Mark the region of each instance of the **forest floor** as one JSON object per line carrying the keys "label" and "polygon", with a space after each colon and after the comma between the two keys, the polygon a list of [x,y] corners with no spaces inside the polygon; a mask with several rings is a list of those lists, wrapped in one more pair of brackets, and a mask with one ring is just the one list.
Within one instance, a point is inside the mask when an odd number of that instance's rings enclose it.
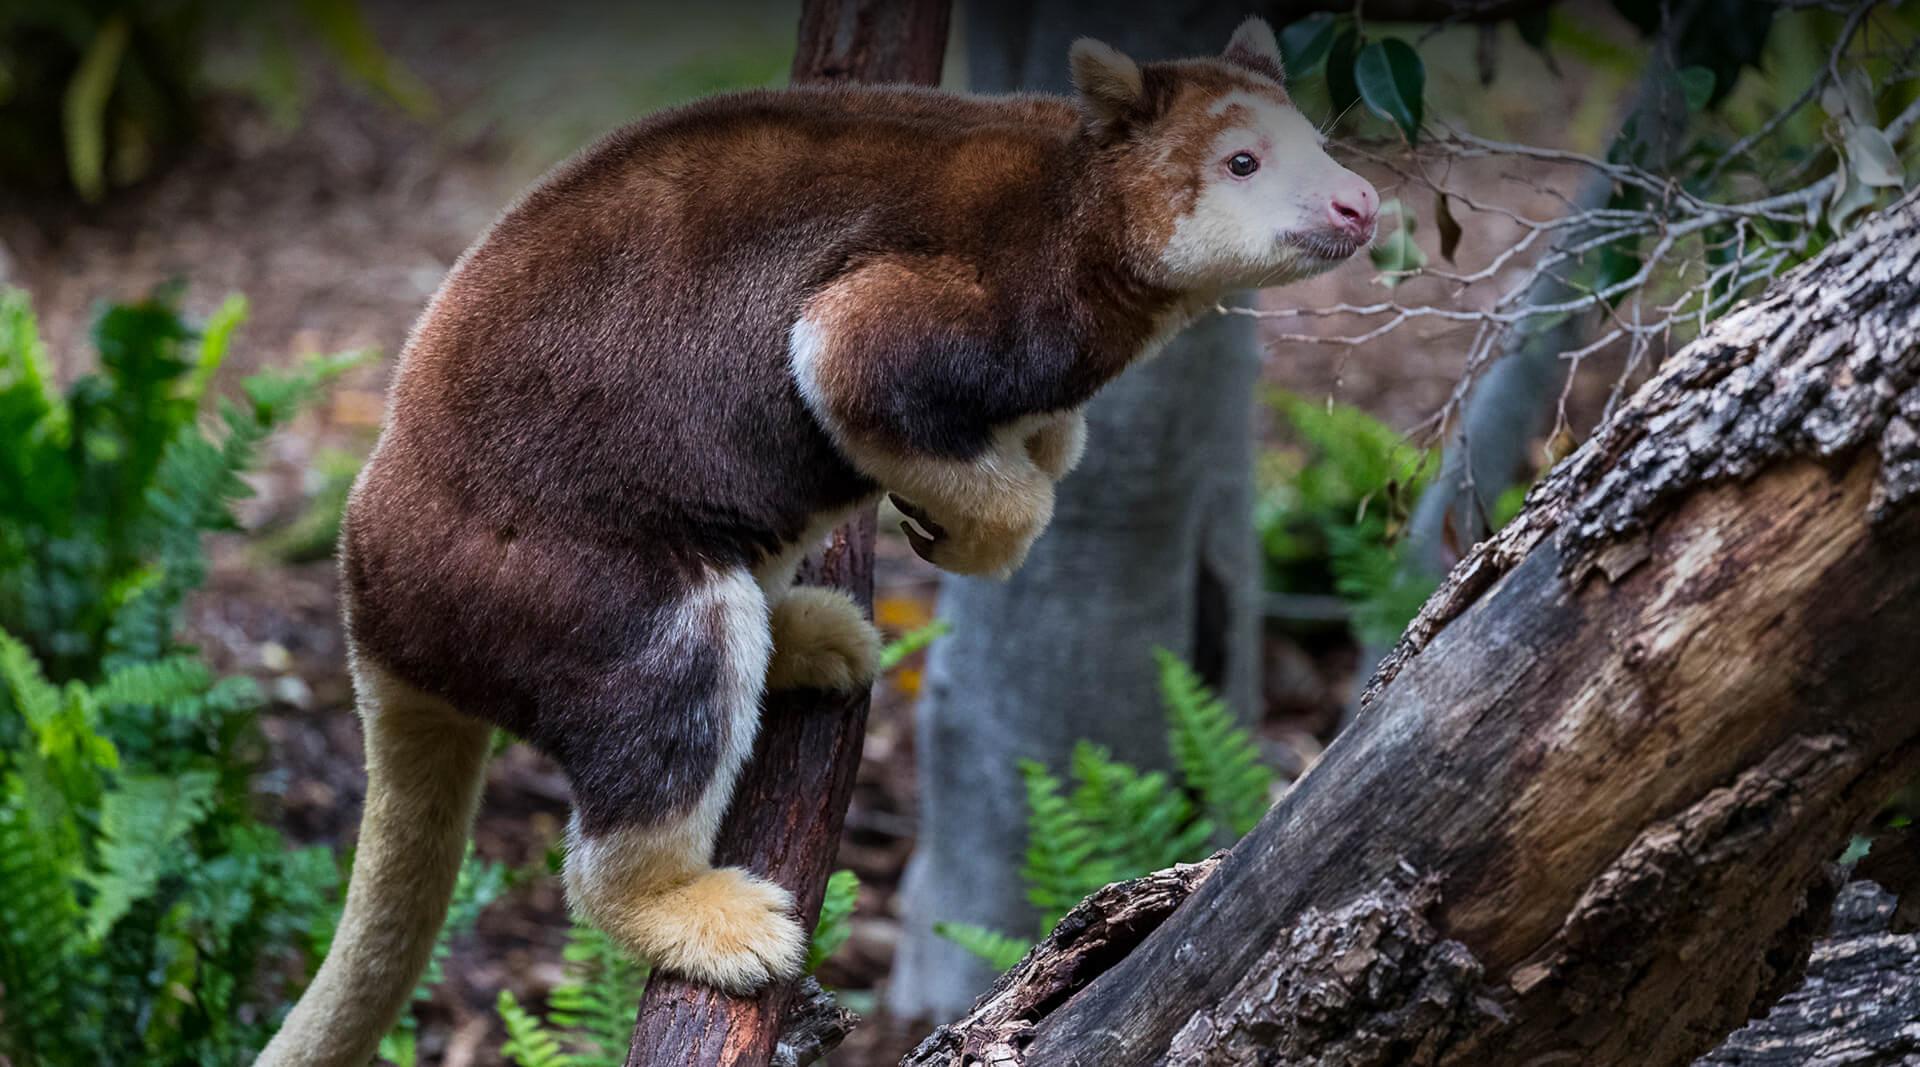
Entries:
{"label": "forest floor", "polygon": [[[229,378],[316,352],[368,347],[381,353],[274,441],[242,518],[250,528],[274,528],[308,508],[330,455],[364,456],[378,428],[385,381],[412,321],[455,258],[527,180],[595,133],[681,94],[776,79],[785,67],[791,11],[781,3],[741,8],[737,25],[667,28],[637,23],[580,31],[562,1],[540,10],[500,3],[464,7],[372,5],[391,52],[434,91],[436,116],[414,119],[328,77],[319,78],[293,130],[277,128],[257,108],[236,100],[215,110],[205,143],[151,180],[90,211],[50,203],[0,215],[0,281],[29,290],[64,379],[84,370],[86,325],[97,302],[138,297],[158,282],[184,279],[189,311],[204,316],[232,291],[246,294],[252,310],[226,373]],[[364,786],[330,559],[288,563],[238,535],[216,539],[213,578],[191,606],[190,633],[221,670],[257,676],[273,700],[265,715],[262,797],[297,841],[350,844]],[[840,863],[859,874],[863,886],[850,940],[821,975],[865,1010],[886,975],[897,930],[894,892],[914,837],[913,701],[920,675],[911,661],[880,685]],[[560,976],[566,913],[556,878],[532,877],[490,908],[448,961],[446,981],[422,1010],[422,1061],[465,1067],[502,1063],[493,1001],[503,987],[536,1006]],[[1412,330],[1358,352],[1300,344],[1270,351],[1268,380],[1301,394],[1357,404],[1403,429],[1439,410],[1457,374],[1457,343]],[[1359,655],[1342,633],[1300,643],[1277,633],[1268,640],[1266,739],[1294,763],[1310,759],[1337,723]],[[542,869],[559,839],[568,808],[568,786],[555,767],[522,744],[494,761],[476,838],[479,855],[518,867]],[[882,627],[898,633],[931,619],[938,578],[894,537],[879,545],[877,612]],[[833,1062],[848,1067],[893,1062],[922,1027],[875,1018]],[[1359,266],[1285,295],[1288,300],[1368,299],[1370,272]],[[666,62],[663,41],[703,59]],[[590,85],[584,71],[620,71]],[[566,64],[526,58],[566,54]]]}

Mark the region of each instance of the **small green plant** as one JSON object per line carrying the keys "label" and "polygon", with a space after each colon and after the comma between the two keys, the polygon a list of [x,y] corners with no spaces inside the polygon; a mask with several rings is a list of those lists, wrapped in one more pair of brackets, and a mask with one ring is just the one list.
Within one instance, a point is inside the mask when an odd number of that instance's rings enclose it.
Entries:
{"label": "small green plant", "polygon": [[233,526],[228,509],[261,440],[348,361],[322,359],[291,373],[250,377],[209,426],[201,422],[208,389],[245,306],[231,300],[202,332],[189,327],[165,290],[144,303],[108,308],[94,327],[101,368],[58,393],[25,296],[0,292],[0,1000],[0,1057],[21,1066],[84,1063],[243,1064],[257,1051],[336,901],[339,872],[328,849],[293,848],[254,816],[251,792],[255,687],[245,678],[218,678],[174,636],[182,600],[206,575],[201,534]]}
{"label": "small green plant", "polygon": [[1269,400],[1300,440],[1302,449],[1277,452],[1266,459],[1256,520],[1265,553],[1268,587],[1288,593],[1335,593],[1352,604],[1352,625],[1358,637],[1372,643],[1391,642],[1415,615],[1437,583],[1402,564],[1397,540],[1412,506],[1431,479],[1438,462],[1435,453],[1409,445],[1400,433],[1354,407],[1316,402],[1276,390]]}
{"label": "small green plant", "polygon": [[934,641],[950,632],[951,624],[945,619],[935,619],[929,623],[911,630],[886,643],[881,650],[877,663],[878,669],[882,672],[890,671],[909,657],[931,645]]}
{"label": "small green plant", "polygon": [[[500,1053],[518,1067],[618,1067],[625,1063],[637,1002],[645,986],[648,969],[631,961],[602,931],[577,919],[569,932],[564,952],[567,979],[550,992],[550,1010],[544,1019],[523,1006],[509,990],[500,991],[495,1006],[509,1037]],[[830,876],[809,950],[807,968],[810,973],[847,940],[859,883],[853,872],[841,869]]]}
{"label": "small green plant", "polygon": [[[1039,910],[1041,937],[1087,895],[1108,884],[1205,857],[1223,836],[1240,837],[1253,827],[1268,808],[1275,774],[1261,762],[1257,743],[1183,661],[1164,649],[1155,652],[1177,784],[1161,771],[1144,772],[1114,758],[1106,748],[1083,741],[1074,748],[1070,762],[1071,789],[1036,760],[1020,764],[1028,802],[1028,842],[1021,874],[1030,902]],[[968,923],[941,922],[935,931],[1003,971],[1019,960],[1033,942]]]}

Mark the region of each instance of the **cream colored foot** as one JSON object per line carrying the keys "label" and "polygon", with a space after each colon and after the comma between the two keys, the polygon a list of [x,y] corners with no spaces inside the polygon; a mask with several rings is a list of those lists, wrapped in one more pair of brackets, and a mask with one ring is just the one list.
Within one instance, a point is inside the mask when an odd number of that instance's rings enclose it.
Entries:
{"label": "cream colored foot", "polygon": [[845,691],[867,687],[874,677],[880,646],[879,634],[849,597],[839,590],[806,587],[791,589],[772,609],[773,650],[768,672],[767,687],[771,690],[810,688]]}
{"label": "cream colored foot", "polygon": [[706,869],[689,877],[645,882],[615,880],[592,887],[582,886],[577,876],[569,879],[575,906],[626,951],[658,968],[732,993],[749,994],[771,981],[797,978],[804,965],[808,937],[792,913],[792,896],[782,887],[737,868]]}

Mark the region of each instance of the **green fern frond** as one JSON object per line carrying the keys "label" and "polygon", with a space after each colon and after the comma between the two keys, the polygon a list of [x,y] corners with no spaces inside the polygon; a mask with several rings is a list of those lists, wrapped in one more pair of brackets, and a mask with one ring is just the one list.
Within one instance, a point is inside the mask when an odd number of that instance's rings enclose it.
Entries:
{"label": "green fern frond", "polygon": [[244,321],[248,312],[248,303],[244,296],[231,293],[209,319],[201,331],[198,355],[192,372],[182,390],[182,399],[197,407],[218,369],[225,361],[233,334]]}
{"label": "green fern frond", "polygon": [[1098,855],[1095,831],[1080,816],[1063,793],[1061,782],[1036,761],[1022,760],[1020,768],[1028,800],[1028,841],[1022,877],[1027,887],[1027,898],[1041,913],[1042,933],[1049,929],[1091,890],[1110,881],[1111,865]]}
{"label": "green fern frond", "polygon": [[828,879],[820,913],[809,947],[806,968],[809,974],[813,972],[842,945],[847,941],[851,934],[851,917],[854,911],[860,886],[858,876],[849,870],[841,869],[833,872]]}
{"label": "green fern frond", "polygon": [[508,1039],[501,1049],[502,1055],[519,1067],[584,1067],[582,1061],[565,1051],[556,1035],[550,1031],[534,1016],[522,1007],[510,991],[502,989],[497,999],[496,1009],[508,1034]]}
{"label": "green fern frond", "polygon": [[26,645],[0,629],[0,687],[4,687],[16,711],[23,717],[28,728],[36,733],[48,727],[61,713],[64,703],[62,692],[47,679],[38,660]]}
{"label": "green fern frond", "polygon": [[97,865],[88,879],[95,893],[87,914],[87,937],[98,942],[131,907],[153,891],[172,857],[173,846],[207,815],[213,801],[216,778],[212,772],[191,772],[173,776],[140,776],[126,778],[102,798]]}
{"label": "green fern frond", "polygon": [[1362,640],[1379,646],[1394,643],[1438,586],[1438,578],[1414,572],[1402,562],[1398,552],[1373,525],[1328,528],[1329,562],[1338,594],[1353,604],[1353,628]]}
{"label": "green fern frond", "polygon": [[933,929],[937,935],[950,941],[985,961],[997,972],[1004,972],[1019,962],[1031,948],[1032,943],[1003,933],[973,924],[954,922],[935,922]]}
{"label": "green fern frond", "polygon": [[624,1062],[626,1047],[632,1031],[634,1007],[646,983],[647,969],[631,960],[604,932],[589,924],[575,921],[562,954],[567,964],[568,978],[549,993],[551,1023],[568,1031],[568,1043],[574,1047],[581,1067],[617,1066]]}
{"label": "green fern frond", "polygon": [[[1075,746],[1070,767],[1076,784],[1071,801],[1082,822],[1094,829],[1100,874],[1125,878],[1205,856],[1213,833],[1213,823],[1201,816],[1184,791],[1174,788],[1162,772],[1145,773],[1111,758],[1109,750],[1082,740]],[[1083,895],[1099,888],[1097,884],[1083,886]]]}
{"label": "green fern frond", "polygon": [[83,914],[69,872],[71,868],[36,817],[25,794],[30,787],[18,774],[0,778],[0,988],[4,988],[6,1015],[0,1021],[0,1043],[23,1063],[85,1062],[67,1058],[76,1052],[69,1042],[70,1012],[82,994],[76,983],[90,954],[82,936]]}
{"label": "green fern frond", "polygon": [[1238,726],[1230,710],[1181,659],[1165,649],[1155,649],[1160,685],[1169,721],[1169,745],[1186,787],[1194,792],[1208,817],[1237,836],[1244,835],[1266,812],[1275,775],[1261,761],[1260,751],[1249,732]]}
{"label": "green fern frond", "polygon": [[213,684],[211,672],[197,656],[175,655],[160,659],[125,663],[114,670],[92,692],[93,701],[101,707],[137,705],[159,707],[172,707],[203,696]]}
{"label": "green fern frond", "polygon": [[951,631],[951,623],[944,619],[935,619],[925,625],[915,628],[888,642],[882,649],[877,662],[878,670],[883,673],[892,669],[907,658],[931,645],[935,640]]}

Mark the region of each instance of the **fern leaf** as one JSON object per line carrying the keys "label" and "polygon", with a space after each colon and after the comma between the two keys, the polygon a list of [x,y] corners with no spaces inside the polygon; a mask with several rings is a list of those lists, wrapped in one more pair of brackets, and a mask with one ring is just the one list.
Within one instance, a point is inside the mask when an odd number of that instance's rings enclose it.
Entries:
{"label": "fern leaf", "polygon": [[[1083,741],[1076,745],[1070,765],[1076,785],[1070,800],[1081,821],[1093,830],[1096,862],[1089,865],[1090,875],[1110,881],[1142,875],[1188,857],[1178,851],[1196,817],[1192,804],[1182,792],[1171,787],[1163,773],[1141,774],[1137,769],[1113,759],[1106,748]],[[1085,880],[1078,888],[1082,896],[1107,883],[1088,884]]]}
{"label": "fern leaf", "polygon": [[888,642],[882,649],[877,662],[877,668],[882,673],[889,671],[907,658],[931,645],[935,640],[951,631],[951,623],[943,619],[935,619],[927,624],[911,630]]}
{"label": "fern leaf", "polygon": [[244,296],[236,293],[228,296],[202,328],[198,356],[191,375],[183,388],[182,398],[196,407],[228,353],[232,335],[248,314],[248,303]]}
{"label": "fern leaf", "polygon": [[61,691],[48,680],[38,661],[25,644],[4,631],[0,631],[0,684],[10,696],[14,707],[23,717],[29,729],[37,734],[60,716],[63,703]]}
{"label": "fern leaf", "polygon": [[985,961],[997,971],[1006,971],[1019,962],[1031,948],[1031,943],[994,930],[968,923],[948,922],[935,922],[933,929],[937,935],[950,941]]}
{"label": "fern leaf", "polygon": [[851,933],[851,919],[859,892],[859,880],[853,871],[842,869],[833,872],[827,883],[819,918],[809,945],[806,969],[811,974],[843,944],[847,941]]}
{"label": "fern leaf", "polygon": [[78,969],[89,956],[82,938],[82,913],[68,863],[61,855],[26,795],[31,786],[17,774],[0,779],[0,987],[4,988],[7,1013],[0,1037],[20,1055],[20,1062],[81,1062],[67,1037],[71,1010],[81,1000]]}
{"label": "fern leaf", "polygon": [[508,1034],[508,1039],[501,1049],[502,1055],[519,1067],[581,1067],[580,1061],[563,1050],[557,1037],[534,1016],[523,1008],[510,991],[503,989],[496,1000],[496,1009]]}
{"label": "fern leaf", "polygon": [[571,928],[563,954],[568,966],[568,979],[550,992],[550,1022],[568,1031],[567,1041],[578,1050],[574,1057],[581,1067],[617,1067],[624,1062],[626,1047],[632,1031],[634,1006],[645,985],[647,969],[631,960],[602,930],[577,920]]}
{"label": "fern leaf", "polygon": [[1110,882],[1110,867],[1098,857],[1096,834],[1063,794],[1060,781],[1034,760],[1023,760],[1020,765],[1028,800],[1028,842],[1022,874],[1029,901],[1040,911],[1043,933],[1093,889]]}
{"label": "fern leaf", "polygon": [[1226,705],[1207,689],[1196,674],[1181,659],[1165,649],[1155,649],[1161,689],[1168,716],[1170,748],[1185,785],[1195,793],[1208,817],[1238,837],[1252,828],[1269,807],[1273,773],[1261,761],[1259,750],[1248,731],[1238,726]]}
{"label": "fern leaf", "polygon": [[174,844],[203,819],[212,805],[216,779],[211,770],[170,776],[131,776],[105,795],[101,804],[99,855],[96,870],[87,878],[95,893],[87,915],[86,929],[89,939],[98,942],[134,903],[151,894],[167,864]]}
{"label": "fern leaf", "polygon": [[212,685],[211,673],[203,662],[194,656],[176,655],[157,660],[128,662],[113,671],[93,691],[93,700],[101,707],[136,705],[170,707],[200,696]]}

